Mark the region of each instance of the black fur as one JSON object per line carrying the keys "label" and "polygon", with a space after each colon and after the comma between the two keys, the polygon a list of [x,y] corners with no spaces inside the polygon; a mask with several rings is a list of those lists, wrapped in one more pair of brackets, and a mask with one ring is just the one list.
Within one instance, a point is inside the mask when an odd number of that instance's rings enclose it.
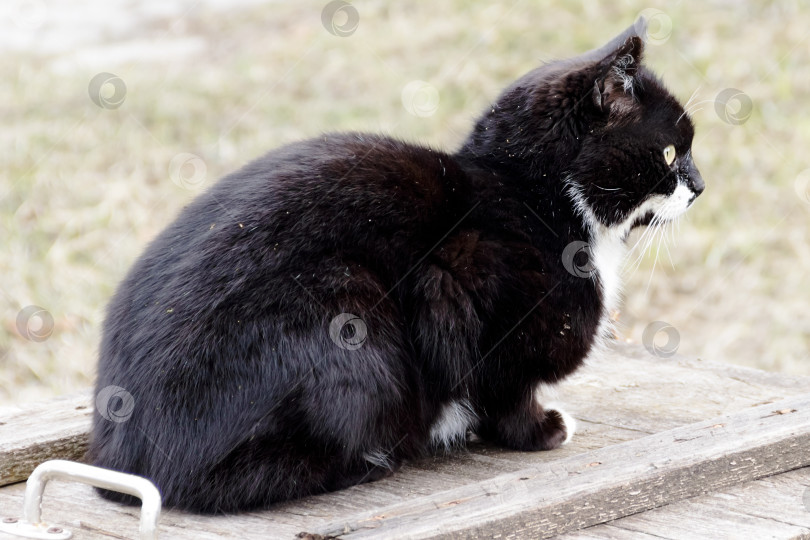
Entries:
{"label": "black fur", "polygon": [[[566,271],[560,256],[570,242],[589,239],[589,226],[568,193],[573,181],[604,226],[618,223],[651,194],[671,195],[681,175],[699,195],[703,184],[688,155],[693,130],[680,105],[640,63],[643,43],[632,28],[602,49],[536,69],[509,87],[479,121],[463,147],[455,155],[372,134],[329,135],[277,149],[228,176],[189,205],[136,262],[109,305],[100,354],[97,393],[114,384],[127,392],[98,405],[89,456],[94,464],[149,477],[162,491],[164,504],[202,512],[226,512],[265,507],[277,501],[340,488],[386,476],[406,460],[421,456],[430,448],[430,430],[445,403],[466,398],[478,419],[472,427],[480,436],[513,449],[530,450],[557,448],[567,433],[560,413],[544,409],[533,397],[538,382],[555,383],[574,371],[592,348],[605,311],[599,275],[583,279]],[[341,313],[355,314],[366,326],[349,324],[330,336],[330,322]],[[666,167],[660,149],[673,142],[680,158],[674,167]],[[128,399],[132,408],[120,422],[107,418]],[[129,500],[105,491],[107,497]]]}

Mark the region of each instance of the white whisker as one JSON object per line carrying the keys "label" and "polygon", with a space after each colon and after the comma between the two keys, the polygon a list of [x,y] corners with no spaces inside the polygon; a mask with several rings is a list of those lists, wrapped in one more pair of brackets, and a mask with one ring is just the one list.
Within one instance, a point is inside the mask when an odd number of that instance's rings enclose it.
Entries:
{"label": "white whisker", "polygon": [[662,238],[663,246],[668,259],[673,270],[675,270],[674,261],[668,246],[672,230],[674,229],[673,222],[671,222],[665,225],[665,233]]}
{"label": "white whisker", "polygon": [[698,91],[701,89],[699,85],[694,91],[683,107],[684,112],[679,116],[675,123],[676,124],[685,116],[687,115],[691,117],[691,113],[689,112],[689,108],[692,101],[697,95]]}
{"label": "white whisker", "polygon": [[698,106],[699,105],[701,105],[709,103],[713,103],[716,101],[712,99],[708,100],[704,100],[698,101],[691,105],[692,108],[687,110],[691,116],[693,110],[695,110],[694,108]]}
{"label": "white whisker", "polygon": [[660,214],[655,214],[649,224],[636,243],[630,251],[635,250],[637,246],[641,245],[642,246],[638,254],[632,264],[630,270],[632,276],[640,267],[645,256],[650,250],[654,242],[656,231],[661,220]]}
{"label": "white whisker", "polygon": [[689,113],[690,118],[694,116],[694,114],[701,111],[705,107],[699,106],[701,107],[697,107],[691,111]]}
{"label": "white whisker", "polygon": [[697,95],[701,87],[702,86],[698,85],[691,95],[689,99],[687,101],[684,106],[684,109],[688,109],[689,106],[691,102]]}
{"label": "white whisker", "polygon": [[[654,274],[657,264],[660,252],[661,243],[661,239],[659,238],[651,271],[649,279],[646,287],[645,288],[645,295],[648,293]],[[658,235],[662,230],[660,223],[656,228],[656,233],[654,233],[654,237]]]}
{"label": "white whisker", "polygon": [[646,251],[645,247],[647,244],[647,238],[651,233],[652,229],[648,226],[639,237],[633,247],[628,251],[628,255],[638,247],[641,246],[637,255],[631,266],[630,273],[634,274],[640,266],[641,262],[643,259]]}

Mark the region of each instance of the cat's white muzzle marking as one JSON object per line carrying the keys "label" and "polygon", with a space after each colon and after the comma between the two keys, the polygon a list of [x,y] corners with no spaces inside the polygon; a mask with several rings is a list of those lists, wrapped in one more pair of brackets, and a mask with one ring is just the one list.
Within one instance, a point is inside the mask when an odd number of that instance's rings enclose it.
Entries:
{"label": "cat's white muzzle marking", "polygon": [[681,215],[687,210],[691,203],[696,198],[696,194],[684,184],[679,183],[673,193],[666,197],[655,211],[656,215],[664,222],[673,220]]}
{"label": "cat's white muzzle marking", "polygon": [[568,179],[568,192],[576,209],[584,219],[590,234],[589,242],[593,267],[602,291],[604,307],[602,317],[596,333],[596,340],[592,352],[601,350],[606,346],[605,339],[612,324],[610,314],[618,309],[621,301],[621,272],[628,250],[625,240],[633,226],[638,220],[651,213],[658,222],[672,221],[685,212],[697,195],[685,185],[679,182],[673,192],[668,195],[651,195],[621,222],[608,226],[601,223],[585,199],[579,187],[572,179]]}

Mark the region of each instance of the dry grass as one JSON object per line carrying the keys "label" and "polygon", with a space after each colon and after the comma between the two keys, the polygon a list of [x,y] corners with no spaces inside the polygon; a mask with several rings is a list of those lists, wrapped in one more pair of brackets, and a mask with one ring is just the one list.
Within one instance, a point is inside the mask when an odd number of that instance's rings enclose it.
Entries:
{"label": "dry grass", "polygon": [[[361,19],[355,34],[342,38],[329,34],[320,23],[324,2],[283,3],[226,10],[203,3],[184,15],[136,14],[122,8],[108,19],[128,24],[65,49],[5,52],[0,60],[0,101],[4,128],[0,135],[0,275],[0,402],[26,401],[91,385],[104,306],[133,259],[195,193],[172,183],[167,167],[181,151],[199,155],[207,167],[207,184],[276,145],[333,130],[373,130],[448,148],[457,146],[475,117],[503,86],[541,61],[571,55],[603,43],[649,5],[629,0],[613,7],[582,7],[576,2],[454,2],[354,2]],[[660,319],[678,328],[681,353],[793,373],[810,373],[808,303],[810,256],[810,204],[795,191],[797,175],[808,167],[810,80],[810,12],[789,1],[768,7],[759,2],[659,3],[674,27],[666,44],[648,47],[648,61],[684,101],[697,90],[696,100],[707,101],[695,114],[698,132],[692,153],[709,186],[660,257],[651,278],[654,257],[648,254],[628,279],[623,332],[638,341],[646,324]],[[127,83],[126,101],[116,110],[99,109],[88,97],[88,81],[99,72],[113,72]],[[401,104],[401,89],[412,80],[426,80],[440,92],[440,106],[435,114],[424,119],[408,114]],[[711,99],[726,87],[740,88],[755,104],[749,121],[738,126],[720,120]],[[20,338],[15,323],[19,310],[33,304],[46,308],[56,321],[52,336],[41,343]]]}

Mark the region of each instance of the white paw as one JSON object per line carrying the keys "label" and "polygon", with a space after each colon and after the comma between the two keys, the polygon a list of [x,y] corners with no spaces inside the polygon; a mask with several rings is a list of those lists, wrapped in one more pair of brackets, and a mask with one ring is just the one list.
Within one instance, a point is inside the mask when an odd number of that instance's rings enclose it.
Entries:
{"label": "white paw", "polygon": [[576,420],[570,415],[562,409],[559,403],[553,402],[542,406],[546,410],[554,410],[562,417],[566,432],[566,436],[562,444],[563,445],[567,444],[572,439],[577,427]]}

